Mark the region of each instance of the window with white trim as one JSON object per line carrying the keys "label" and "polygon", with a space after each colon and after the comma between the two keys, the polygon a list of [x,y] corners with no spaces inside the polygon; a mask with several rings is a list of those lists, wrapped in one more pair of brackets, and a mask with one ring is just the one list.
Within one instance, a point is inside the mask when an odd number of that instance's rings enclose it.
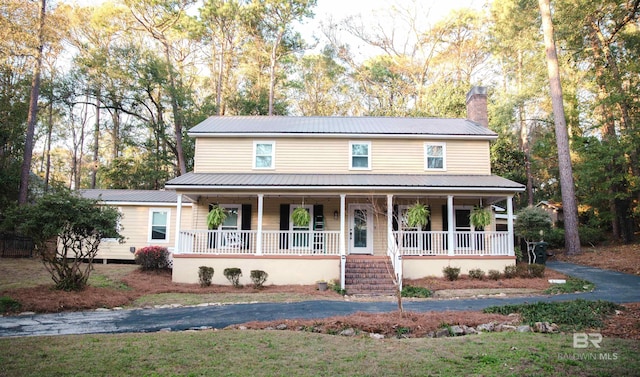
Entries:
{"label": "window with white trim", "polygon": [[169,229],[170,209],[150,209],[149,222],[149,242],[165,243],[169,242]]}
{"label": "window with white trim", "polygon": [[446,162],[445,158],[446,154],[446,143],[425,143],[425,170],[446,170]]}
{"label": "window with white trim", "polygon": [[253,169],[275,169],[275,141],[254,141],[254,150]]}
{"label": "window with white trim", "polygon": [[371,142],[368,141],[364,142],[360,142],[350,141],[350,169],[354,169],[371,170]]}

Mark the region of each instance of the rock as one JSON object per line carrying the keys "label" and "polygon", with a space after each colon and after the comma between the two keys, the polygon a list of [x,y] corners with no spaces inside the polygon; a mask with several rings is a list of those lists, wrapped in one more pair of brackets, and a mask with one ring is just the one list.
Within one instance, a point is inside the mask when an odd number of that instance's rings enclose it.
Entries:
{"label": "rock", "polygon": [[536,322],[533,327],[533,331],[535,332],[542,333],[550,333],[557,332],[559,327],[555,324],[551,324],[548,322]]}
{"label": "rock", "polygon": [[104,308],[96,308],[95,311],[98,312],[106,312],[110,311],[110,309]]}
{"label": "rock", "polygon": [[465,333],[464,329],[460,326],[456,325],[450,327],[450,331],[453,335],[454,336],[461,336],[465,334]]}
{"label": "rock", "polygon": [[160,332],[170,332],[173,330],[170,328],[163,328],[158,331]]}
{"label": "rock", "polygon": [[380,339],[384,339],[386,337],[382,334],[374,333],[370,333],[369,336],[370,338],[380,340]]}
{"label": "rock", "polygon": [[265,330],[274,330],[274,327],[269,326],[265,328],[263,329]]}
{"label": "rock", "polygon": [[505,324],[500,324],[495,327],[495,331],[498,332],[504,332],[515,331],[518,329],[514,326]]}
{"label": "rock", "polygon": [[426,333],[424,337],[427,338],[434,338],[435,336],[435,332],[431,331],[427,333]]}
{"label": "rock", "polygon": [[111,309],[114,311],[119,311],[124,309],[121,307],[115,307]]}
{"label": "rock", "polygon": [[517,332],[523,333],[527,332],[531,332],[531,329],[529,325],[522,325],[517,327]]}
{"label": "rock", "polygon": [[440,328],[442,329],[438,329],[435,333],[435,337],[438,338],[446,337],[450,336],[450,334],[449,329],[445,328]]}
{"label": "rock", "polygon": [[247,327],[245,326],[240,326],[239,325],[238,330],[247,330]]}
{"label": "rock", "polygon": [[492,332],[495,330],[495,324],[494,322],[490,322],[490,323],[481,324],[476,327],[477,331],[481,331]]}
{"label": "rock", "polygon": [[283,324],[278,324],[276,327],[277,330],[285,330],[289,327],[286,324],[282,323]]}
{"label": "rock", "polygon": [[464,325],[462,326],[465,335],[473,334],[477,334],[478,332],[475,328]]}
{"label": "rock", "polygon": [[339,335],[344,336],[354,336],[355,334],[355,330],[352,328],[348,328],[344,330],[342,330],[339,334]]}

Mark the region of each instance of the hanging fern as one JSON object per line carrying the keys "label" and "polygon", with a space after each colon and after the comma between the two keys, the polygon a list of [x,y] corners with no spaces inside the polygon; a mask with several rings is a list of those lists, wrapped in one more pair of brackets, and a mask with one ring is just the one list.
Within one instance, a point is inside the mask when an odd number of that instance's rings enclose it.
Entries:
{"label": "hanging fern", "polygon": [[485,208],[479,206],[475,206],[471,212],[469,217],[471,225],[478,228],[483,228],[487,226],[491,223],[491,212]]}
{"label": "hanging fern", "polygon": [[209,212],[207,218],[207,224],[209,229],[216,229],[223,223],[227,216],[226,210],[218,205],[214,205]]}
{"label": "hanging fern", "polygon": [[302,207],[298,207],[293,210],[291,217],[294,225],[295,226],[300,227],[304,227],[309,225],[310,221],[310,214],[308,210],[306,208]]}
{"label": "hanging fern", "polygon": [[428,224],[430,213],[429,208],[425,205],[417,202],[411,207],[407,211],[407,225],[411,227],[415,227],[422,228]]}

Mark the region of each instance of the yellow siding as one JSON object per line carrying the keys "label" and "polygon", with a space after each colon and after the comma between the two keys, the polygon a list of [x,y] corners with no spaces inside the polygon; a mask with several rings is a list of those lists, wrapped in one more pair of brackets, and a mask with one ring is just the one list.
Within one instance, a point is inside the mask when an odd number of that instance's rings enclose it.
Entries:
{"label": "yellow siding", "polygon": [[[446,141],[446,171],[424,171],[424,142],[443,142],[439,140],[419,139],[381,139],[361,140],[371,142],[371,170],[349,170],[349,139],[323,138],[291,138],[269,139],[237,138],[197,138],[194,172],[198,173],[215,172],[266,172],[289,173],[329,173],[333,174],[362,173],[393,174],[403,173],[408,174],[490,174],[489,141],[452,140]],[[253,140],[268,140],[275,141],[275,169],[253,169]]]}
{"label": "yellow siding", "polygon": [[[173,248],[175,244],[175,237],[177,209],[175,205],[167,206],[126,205],[128,206],[117,206],[123,215],[120,223],[121,227],[121,233],[125,238],[123,243],[113,241],[103,240],[100,245],[96,259],[115,259],[134,260],[134,255],[129,249],[134,246],[136,250],[146,246],[156,245]],[[169,237],[168,241],[163,242],[150,240],[150,234],[149,221],[151,209],[169,209],[168,227]],[[183,206],[181,218],[181,228],[189,228],[193,227],[192,210],[191,206]]]}

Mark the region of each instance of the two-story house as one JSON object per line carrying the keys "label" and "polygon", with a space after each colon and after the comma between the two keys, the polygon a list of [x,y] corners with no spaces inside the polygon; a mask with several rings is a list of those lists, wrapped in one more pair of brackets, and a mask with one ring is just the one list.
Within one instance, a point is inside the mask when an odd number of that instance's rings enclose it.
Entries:
{"label": "two-story house", "polygon": [[[249,270],[266,270],[271,284],[312,284],[319,280],[336,280],[351,293],[367,289],[358,280],[384,280],[380,273],[367,276],[349,273],[350,266],[357,264],[364,268],[388,261],[388,277],[415,278],[441,275],[444,266],[461,267],[463,273],[474,268],[503,270],[505,266],[514,263],[512,196],[525,189],[522,185],[491,174],[490,143],[498,135],[487,128],[486,88],[475,87],[469,93],[467,101],[468,119],[368,117],[210,117],[190,130],[189,135],[195,139],[194,171],[169,181],[165,186],[179,194],[176,215],[173,281],[196,284],[199,266],[214,266],[214,283],[228,284],[221,271],[229,267],[241,267],[248,284]],[[496,231],[493,224],[483,229],[476,229],[470,225],[469,214],[474,206],[489,207],[499,201],[507,201],[507,231]],[[430,222],[422,229],[408,227],[406,219],[407,209],[418,201],[430,209]],[[228,215],[218,229],[207,229],[207,213],[215,205],[225,208]],[[312,218],[307,226],[295,226],[290,215],[298,207],[306,207]],[[182,204],[186,199],[191,202],[191,226],[184,227]]]}

